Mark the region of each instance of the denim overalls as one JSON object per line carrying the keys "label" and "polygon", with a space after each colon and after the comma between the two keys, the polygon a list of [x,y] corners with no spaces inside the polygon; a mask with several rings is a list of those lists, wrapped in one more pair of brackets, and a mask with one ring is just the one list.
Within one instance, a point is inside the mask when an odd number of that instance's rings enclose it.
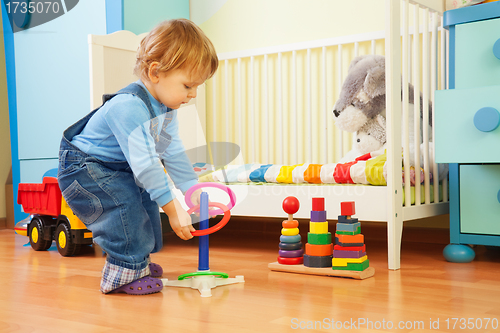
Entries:
{"label": "denim overalls", "polygon": [[[158,251],[162,248],[162,231],[158,204],[151,200],[147,191],[137,185],[131,169],[127,161],[110,162],[101,160],[85,153],[71,143],[72,138],[81,132],[91,117],[100,108],[98,108],[65,130],[60,146],[59,159],[58,180],[63,196],[72,210],[92,232],[94,240],[107,254],[107,261],[112,264],[123,268],[137,271],[143,270],[148,266],[149,254]],[[118,94],[128,93],[139,97],[146,105],[149,111],[151,120],[151,133],[155,139],[157,152],[161,153],[168,147],[171,138],[165,131],[166,125],[172,121],[172,114],[168,111],[159,136],[157,129],[158,121],[155,115],[147,93],[144,88],[136,83],[132,83],[115,94],[103,96],[103,104]]]}

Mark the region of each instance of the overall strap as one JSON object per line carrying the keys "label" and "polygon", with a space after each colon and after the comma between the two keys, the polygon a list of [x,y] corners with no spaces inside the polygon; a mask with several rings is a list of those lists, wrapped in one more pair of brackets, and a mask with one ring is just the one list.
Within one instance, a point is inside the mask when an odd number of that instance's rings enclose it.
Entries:
{"label": "overall strap", "polygon": [[159,136],[157,131],[158,125],[158,120],[155,114],[147,92],[142,86],[136,83],[132,83],[116,93],[103,95],[103,104],[92,111],[84,117],[66,129],[63,134],[63,140],[66,144],[71,146],[75,149],[79,149],[71,143],[73,137],[81,133],[83,129],[91,118],[104,104],[106,102],[119,94],[128,93],[138,97],[144,102],[148,109],[151,121],[150,126],[150,135],[154,138],[156,145],[156,150],[159,154],[164,151],[171,141],[171,136],[166,131],[166,127],[171,120],[173,116],[171,112],[167,112],[164,123]]}
{"label": "overall strap", "polygon": [[116,93],[112,94],[107,94],[103,95],[103,104],[112,98],[119,94],[123,94],[128,93],[140,98],[146,105],[150,114],[150,133],[153,138],[155,142],[155,149],[158,154],[160,154],[164,152],[170,144],[172,139],[170,134],[167,133],[166,128],[168,124],[172,121],[172,112],[167,112],[162,128],[158,131],[159,122],[155,114],[147,92],[145,88],[135,82],[130,84]]}
{"label": "overall strap", "polygon": [[140,85],[134,82],[130,84],[124,88],[113,94],[104,94],[102,98],[103,100],[103,104],[117,95],[126,93],[131,94],[141,99],[146,105],[150,114],[150,119],[155,119],[155,114],[148,95],[147,91]]}

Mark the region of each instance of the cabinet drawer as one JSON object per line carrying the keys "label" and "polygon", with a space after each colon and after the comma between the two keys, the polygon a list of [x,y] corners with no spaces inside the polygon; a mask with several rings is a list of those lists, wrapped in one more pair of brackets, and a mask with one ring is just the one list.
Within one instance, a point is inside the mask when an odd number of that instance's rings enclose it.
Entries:
{"label": "cabinet drawer", "polygon": [[[483,116],[484,107],[493,108],[500,111],[500,85],[480,88],[443,90],[435,91],[435,139],[436,159],[437,163],[489,163],[500,162],[500,126],[495,129],[485,132],[483,128],[478,129],[475,120],[476,114]],[[486,117],[482,125],[493,127],[494,121]],[[490,114],[496,111],[489,109]]]}
{"label": "cabinet drawer", "polygon": [[500,85],[500,60],[495,55],[493,51],[495,43],[500,37],[500,18],[458,25],[456,26],[455,65],[455,88],[468,88],[492,85]]}
{"label": "cabinet drawer", "polygon": [[498,196],[500,189],[500,165],[462,165],[460,168],[460,231],[464,233],[494,235],[500,235],[500,204]]}

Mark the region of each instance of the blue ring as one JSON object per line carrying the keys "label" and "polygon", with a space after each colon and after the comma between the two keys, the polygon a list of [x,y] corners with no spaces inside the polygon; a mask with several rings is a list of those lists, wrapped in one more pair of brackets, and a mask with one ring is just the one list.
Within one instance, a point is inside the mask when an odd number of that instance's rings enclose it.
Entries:
{"label": "blue ring", "polygon": [[298,235],[290,236],[281,235],[280,238],[280,242],[287,243],[296,243],[301,241],[301,237],[299,233]]}

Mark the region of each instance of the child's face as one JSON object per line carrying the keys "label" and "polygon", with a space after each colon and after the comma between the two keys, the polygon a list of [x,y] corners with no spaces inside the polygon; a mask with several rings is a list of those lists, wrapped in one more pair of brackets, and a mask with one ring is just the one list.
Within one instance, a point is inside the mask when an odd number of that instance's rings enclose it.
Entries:
{"label": "child's face", "polygon": [[151,82],[152,83],[150,92],[159,102],[172,109],[178,109],[183,104],[188,103],[191,99],[196,97],[197,93],[197,88],[205,81],[201,78],[195,78],[189,70],[183,69],[176,69],[165,72],[161,72],[155,75],[150,76]]}

